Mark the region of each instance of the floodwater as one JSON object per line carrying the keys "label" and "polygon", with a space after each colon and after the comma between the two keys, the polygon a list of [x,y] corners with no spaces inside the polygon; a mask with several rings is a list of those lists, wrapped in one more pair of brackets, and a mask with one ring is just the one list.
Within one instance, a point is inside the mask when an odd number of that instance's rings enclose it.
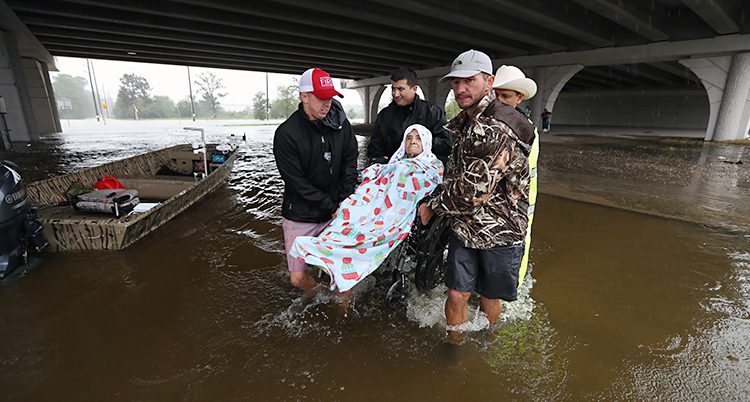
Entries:
{"label": "floodwater", "polygon": [[[472,312],[474,328],[460,348],[449,348],[444,342],[442,307],[445,288],[410,296],[406,308],[391,310],[384,303],[387,280],[367,280],[355,290],[349,314],[341,315],[333,294],[323,291],[309,304],[300,303],[299,293],[288,284],[279,215],[281,185],[270,150],[274,127],[226,127],[214,122],[209,128],[210,139],[247,132],[248,138],[227,185],[124,252],[43,253],[35,256],[31,268],[0,283],[0,399],[9,401],[174,400],[199,401],[244,400],[738,400],[750,399],[750,236],[720,229],[541,194],[538,204],[531,261],[534,269],[520,300],[507,306],[500,325],[492,330],[482,329],[482,319]],[[83,126],[16,153],[24,175],[35,179],[197,138],[180,130],[178,122],[153,122],[117,128],[114,121],[106,131]]]}

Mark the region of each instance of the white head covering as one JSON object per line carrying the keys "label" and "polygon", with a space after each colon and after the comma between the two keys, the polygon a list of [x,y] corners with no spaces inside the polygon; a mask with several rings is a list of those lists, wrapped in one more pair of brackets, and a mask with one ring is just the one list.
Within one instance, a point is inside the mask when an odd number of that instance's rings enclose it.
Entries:
{"label": "white head covering", "polygon": [[394,163],[406,158],[405,145],[407,134],[414,130],[418,132],[424,151],[415,157],[429,163],[433,163],[437,158],[432,152],[432,135],[431,131],[422,125],[418,124],[413,124],[404,130],[403,138],[399,148],[390,159],[388,163]]}

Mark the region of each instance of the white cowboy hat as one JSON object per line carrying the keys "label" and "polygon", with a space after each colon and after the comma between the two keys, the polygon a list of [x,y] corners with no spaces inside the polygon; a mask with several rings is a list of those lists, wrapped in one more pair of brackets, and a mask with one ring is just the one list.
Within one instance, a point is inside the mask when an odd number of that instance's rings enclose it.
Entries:
{"label": "white cowboy hat", "polygon": [[537,93],[537,84],[531,79],[526,77],[522,71],[518,67],[506,65],[502,65],[496,72],[493,88],[498,89],[504,89],[513,90],[523,94],[525,99],[530,99]]}

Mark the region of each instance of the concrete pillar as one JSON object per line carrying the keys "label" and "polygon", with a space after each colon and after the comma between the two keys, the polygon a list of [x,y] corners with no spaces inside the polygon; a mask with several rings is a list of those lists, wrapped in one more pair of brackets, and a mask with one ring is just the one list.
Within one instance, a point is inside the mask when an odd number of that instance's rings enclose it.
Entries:
{"label": "concrete pillar", "polygon": [[546,67],[539,67],[531,71],[525,73],[537,83],[537,94],[530,101],[532,112],[532,121],[540,128],[542,121],[541,114],[545,108],[552,112],[556,100],[560,92],[568,81],[572,77],[584,67],[581,65],[570,65]]}
{"label": "concrete pillar", "polygon": [[48,100],[48,105],[52,113],[53,117],[54,128],[54,132],[62,132],[62,127],[59,115],[59,111],[54,94],[54,92],[49,73],[48,67],[46,63],[39,63],[42,78],[44,81],[45,88],[47,92]]}
{"label": "concrete pillar", "polygon": [[[438,81],[437,92],[435,96],[435,100],[434,104],[438,106],[444,110],[448,100],[448,96],[451,92],[452,88],[449,80],[447,80],[442,82]],[[435,80],[440,80],[437,76]]]}
{"label": "concrete pillar", "polygon": [[382,85],[376,86],[369,86],[358,88],[356,90],[362,99],[364,114],[364,123],[369,124],[373,123],[377,115],[378,109],[378,103],[382,94],[386,87]]}
{"label": "concrete pillar", "polygon": [[730,67],[724,88],[721,104],[717,118],[713,139],[717,141],[727,141],[744,139],[748,131],[748,119],[750,115],[748,111],[748,95],[750,95],[750,53],[733,54]]}
{"label": "concrete pillar", "polygon": [[419,85],[423,92],[426,100],[432,104],[438,106],[443,109],[445,108],[446,100],[447,96],[451,89],[450,81],[446,81],[440,82],[440,77],[434,76],[436,77],[419,78]]}
{"label": "concrete pillar", "polygon": [[44,134],[58,132],[59,118],[56,118],[56,102],[53,94],[48,88],[49,75],[46,68],[42,68],[41,63],[32,58],[27,58],[23,57],[21,60],[23,71],[23,76],[30,106],[30,121],[29,128],[33,137],[38,137],[39,134]]}
{"label": "concrete pillar", "polygon": [[6,117],[12,140],[22,142],[37,140],[41,134],[60,132],[61,128],[48,71],[47,66],[33,58],[20,56],[16,36],[9,32],[0,32],[0,96],[4,97],[8,112]]}
{"label": "concrete pillar", "polygon": [[418,78],[418,84],[424,95],[424,99],[433,104],[436,104],[435,99],[434,99],[436,95],[437,91],[437,81],[436,77],[429,77],[425,78]]}
{"label": "concrete pillar", "polygon": [[13,141],[27,142],[32,139],[30,135],[24,111],[22,91],[19,90],[17,73],[20,68],[20,58],[14,35],[10,33],[4,32],[0,32],[0,95],[4,98],[8,112],[6,116],[7,123],[10,130],[10,136]]}
{"label": "concrete pillar", "polygon": [[[745,137],[750,129],[750,94],[747,89],[750,66],[747,53],[730,56],[706,57],[680,60],[679,62],[691,70],[701,81],[707,93],[709,100],[709,121],[704,139],[708,141],[713,140],[741,139]],[[721,120],[721,128],[716,126]],[[744,100],[742,95],[744,91]]]}
{"label": "concrete pillar", "polygon": [[704,139],[707,141],[713,140],[715,126],[723,95],[726,78],[731,62],[731,56],[721,56],[717,57],[685,59],[678,62],[689,69],[700,79],[707,93],[709,100],[709,119]]}

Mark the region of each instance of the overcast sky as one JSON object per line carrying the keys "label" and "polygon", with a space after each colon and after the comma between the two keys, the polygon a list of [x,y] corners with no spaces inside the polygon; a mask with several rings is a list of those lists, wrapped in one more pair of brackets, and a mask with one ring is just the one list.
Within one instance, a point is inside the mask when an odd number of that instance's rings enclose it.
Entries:
{"label": "overcast sky", "polygon": [[[125,74],[131,73],[139,75],[147,79],[152,88],[151,95],[167,95],[175,102],[187,98],[189,93],[187,67],[181,66],[92,59],[100,93],[103,98],[102,87],[110,100],[115,100],[119,86],[119,79]],[[200,72],[211,71],[221,78],[226,89],[227,96],[221,99],[221,103],[229,110],[241,109],[251,104],[253,95],[258,92],[266,90],[266,74],[261,72],[191,67],[190,73],[194,83]],[[64,57],[56,57],[56,65],[59,71],[58,73],[51,72],[52,80],[56,74],[63,73],[88,79],[88,72],[85,59]],[[269,73],[269,92],[271,101],[275,98],[278,85],[291,85],[295,76],[285,74]],[[342,103],[346,105],[361,105],[361,98],[355,90],[341,90],[340,80],[334,79],[334,85],[344,96]],[[390,98],[390,92],[386,90],[383,98]],[[193,85],[194,97],[198,98],[195,85]]]}

